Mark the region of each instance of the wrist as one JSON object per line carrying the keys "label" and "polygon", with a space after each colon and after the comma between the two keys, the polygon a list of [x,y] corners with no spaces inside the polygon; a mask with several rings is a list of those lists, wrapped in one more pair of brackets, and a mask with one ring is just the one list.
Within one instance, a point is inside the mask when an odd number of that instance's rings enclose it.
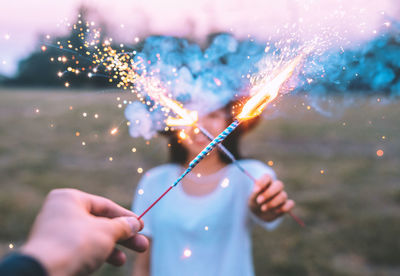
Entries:
{"label": "wrist", "polygon": [[68,256],[63,252],[62,248],[52,245],[47,241],[39,242],[41,241],[28,241],[21,249],[21,253],[32,257],[38,261],[43,267],[47,271],[47,275],[51,276],[55,275],[60,276],[73,275],[68,272]]}

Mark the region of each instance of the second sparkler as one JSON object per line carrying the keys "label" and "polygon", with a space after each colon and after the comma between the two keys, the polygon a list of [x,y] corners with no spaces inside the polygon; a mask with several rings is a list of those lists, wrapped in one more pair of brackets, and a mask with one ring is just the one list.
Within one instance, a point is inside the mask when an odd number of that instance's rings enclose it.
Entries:
{"label": "second sparkler", "polygon": [[188,167],[177,180],[140,215],[139,219],[141,218],[160,200],[174,187],[203,159],[219,144],[244,121],[255,117],[256,116],[260,115],[267,105],[270,102],[278,96],[281,86],[289,79],[296,67],[301,61],[305,55],[300,54],[277,72],[272,79],[268,78],[262,79],[260,83],[252,88],[253,94],[243,107],[241,112],[231,124],[220,134],[205,147],[190,163]]}

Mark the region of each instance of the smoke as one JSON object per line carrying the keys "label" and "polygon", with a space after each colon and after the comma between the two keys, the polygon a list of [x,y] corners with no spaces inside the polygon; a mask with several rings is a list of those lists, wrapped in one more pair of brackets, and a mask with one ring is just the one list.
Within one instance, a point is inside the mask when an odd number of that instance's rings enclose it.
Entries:
{"label": "smoke", "polygon": [[[234,101],[248,95],[252,80],[261,72],[265,74],[271,73],[282,60],[293,58],[304,48],[298,41],[280,40],[274,43],[257,41],[253,39],[239,40],[230,34],[219,34],[212,38],[207,48],[203,49],[196,43],[191,43],[186,39],[168,36],[152,36],[147,38],[136,56],[142,60],[147,72],[161,81],[167,89],[169,96],[183,103],[186,108],[198,111],[200,116],[222,107],[230,101]],[[339,109],[353,104],[345,99],[342,104],[338,105],[324,100],[326,95],[337,92],[341,94],[358,93],[382,93],[398,95],[400,84],[400,25],[395,22],[390,22],[389,27],[377,37],[356,47],[345,50],[341,48],[329,48],[329,44],[319,39],[310,42],[314,49],[297,74],[285,85],[295,87],[294,93],[301,93],[306,92],[311,95],[309,103],[316,111],[325,116],[336,116],[340,113]],[[156,109],[145,116],[140,124],[134,123],[137,119],[128,114],[138,112],[139,108],[134,109],[129,106],[125,116],[131,121],[131,135],[136,136],[140,135],[148,138],[152,136],[153,127],[143,127],[142,123],[146,120],[149,126],[158,120],[147,118],[156,115],[160,118],[160,113]],[[141,129],[135,132],[134,128]]]}

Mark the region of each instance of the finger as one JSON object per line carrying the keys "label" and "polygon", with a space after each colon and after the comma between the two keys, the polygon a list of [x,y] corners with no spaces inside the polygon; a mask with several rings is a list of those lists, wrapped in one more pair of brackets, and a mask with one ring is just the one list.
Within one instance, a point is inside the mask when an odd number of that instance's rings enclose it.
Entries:
{"label": "finger", "polygon": [[138,252],[142,252],[146,251],[149,247],[149,240],[143,235],[138,234],[124,241],[120,242],[120,244],[127,248],[131,249]]}
{"label": "finger", "polygon": [[295,206],[295,202],[292,200],[287,200],[285,204],[281,207],[281,212],[283,213],[287,213],[291,211]]}
{"label": "finger", "polygon": [[103,223],[104,223],[106,227],[102,228],[108,233],[105,233],[109,235],[113,238],[114,242],[116,242],[126,240],[134,236],[137,232],[141,230],[143,226],[141,222],[136,218],[134,217],[119,217],[117,218],[109,219],[105,219]]}
{"label": "finger", "polygon": [[272,182],[272,178],[270,175],[266,174],[259,179],[255,182],[254,186],[254,190],[252,194],[251,193],[250,201],[254,203],[258,202],[256,201],[257,197],[267,189]]}
{"label": "finger", "polygon": [[257,195],[256,201],[259,205],[263,204],[271,200],[278,194],[283,190],[284,186],[282,182],[278,180],[276,181],[274,181],[263,193],[258,196]]}
{"label": "finger", "polygon": [[264,211],[268,210],[269,209],[274,209],[279,207],[283,205],[286,201],[288,197],[286,192],[284,191],[282,191],[275,196],[268,202],[262,205],[261,210]]}
{"label": "finger", "polygon": [[116,266],[122,266],[126,261],[126,257],[125,253],[124,253],[120,250],[116,248],[114,248],[114,249],[110,255],[107,259],[106,261],[110,264]]}
{"label": "finger", "polygon": [[82,192],[80,192],[80,198],[82,202],[88,211],[92,214],[96,216],[101,216],[111,218],[123,216],[137,216],[132,212],[124,208],[110,200],[106,198]]}
{"label": "finger", "polygon": [[291,211],[291,209],[293,209],[295,205],[295,202],[292,200],[288,200],[283,204],[282,204],[276,208],[272,209],[273,212],[280,216],[281,215],[282,215]]}

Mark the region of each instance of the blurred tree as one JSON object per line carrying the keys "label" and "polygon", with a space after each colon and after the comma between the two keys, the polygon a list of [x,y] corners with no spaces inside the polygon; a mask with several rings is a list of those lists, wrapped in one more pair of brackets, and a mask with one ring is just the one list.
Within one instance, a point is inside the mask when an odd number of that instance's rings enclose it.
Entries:
{"label": "blurred tree", "polygon": [[[66,35],[48,39],[42,34],[38,40],[37,50],[24,59],[19,62],[18,69],[18,73],[15,78],[4,82],[7,84],[26,86],[64,86],[66,82],[70,83],[71,87],[105,87],[110,85],[106,77],[95,77],[89,78],[88,73],[92,66],[92,55],[95,51],[96,46],[100,48],[103,41],[107,34],[105,22],[98,23],[96,29],[99,30],[99,37],[94,37],[93,27],[88,20],[91,11],[86,6],[80,6],[77,19],[75,23],[71,25],[71,31]],[[89,47],[85,46],[85,42],[88,38],[92,42]],[[78,69],[77,72],[68,71],[68,67]],[[61,72],[63,77],[58,76]]]}

